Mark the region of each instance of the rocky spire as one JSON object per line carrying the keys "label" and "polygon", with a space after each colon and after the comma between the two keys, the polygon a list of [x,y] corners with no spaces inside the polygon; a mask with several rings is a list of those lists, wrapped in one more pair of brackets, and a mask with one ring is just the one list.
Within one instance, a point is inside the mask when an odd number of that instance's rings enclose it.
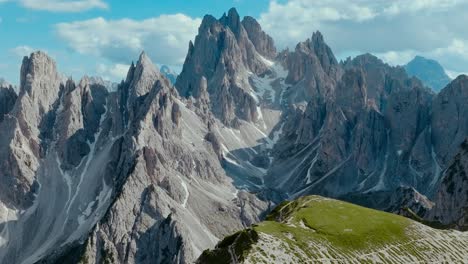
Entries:
{"label": "rocky spire", "polygon": [[263,56],[267,58],[272,59],[276,57],[276,48],[273,39],[267,34],[263,31],[259,23],[253,18],[249,16],[247,16],[242,20],[242,24],[247,32],[249,38],[252,42],[258,52]]}
{"label": "rocky spire", "polygon": [[263,32],[256,22],[251,18],[246,19],[245,24],[249,26],[249,32],[245,29],[244,24],[240,22],[240,17],[235,9],[231,9],[218,20],[209,15],[204,17],[194,44],[190,44],[184,67],[176,82],[176,87],[181,95],[185,97],[196,96],[200,94],[200,86],[202,77],[206,78],[207,90],[210,95],[210,101],[214,114],[227,125],[231,125],[236,118],[248,121],[256,121],[260,115],[257,111],[256,103],[250,87],[248,78],[249,72],[260,75],[266,72],[269,66],[262,57],[263,55],[274,56],[274,47],[270,37]]}
{"label": "rocky spire", "polygon": [[228,27],[229,27],[236,37],[240,37],[239,36],[241,32],[241,24],[240,17],[236,9],[232,8],[228,11],[228,15],[224,14],[223,15],[220,19],[219,21],[224,25]]}
{"label": "rocky spire", "polygon": [[130,93],[129,100],[133,102],[136,98],[146,94],[150,91],[156,80],[161,78],[161,75],[159,71],[152,62],[145,52],[142,52],[137,63],[135,67],[130,67],[129,74],[132,77],[131,80],[127,79],[130,83]]}
{"label": "rocky spire", "polygon": [[296,87],[290,90],[289,94],[285,95],[293,102],[308,101],[315,96],[329,97],[333,96],[335,86],[340,79],[343,71],[341,67],[337,62],[330,48],[325,42],[320,32],[315,32],[312,37],[303,42],[297,44],[294,52],[285,52],[283,60],[289,70],[286,82]]}
{"label": "rocky spire", "polygon": [[0,200],[11,207],[24,208],[32,203],[34,188],[35,174],[39,166],[39,161],[45,150],[52,134],[52,125],[55,120],[55,114],[58,104],[59,93],[61,86],[61,78],[57,72],[55,62],[43,52],[38,51],[23,59],[20,76],[20,92],[14,107],[9,116],[0,125],[0,160],[5,161],[0,164],[0,177],[3,181],[0,185]]}
{"label": "rocky spire", "polygon": [[329,75],[335,74],[336,69],[335,68],[337,67],[338,63],[331,49],[325,42],[322,34],[318,31],[316,31],[312,36],[310,43],[311,47],[314,51],[316,55],[319,59],[322,66]]}

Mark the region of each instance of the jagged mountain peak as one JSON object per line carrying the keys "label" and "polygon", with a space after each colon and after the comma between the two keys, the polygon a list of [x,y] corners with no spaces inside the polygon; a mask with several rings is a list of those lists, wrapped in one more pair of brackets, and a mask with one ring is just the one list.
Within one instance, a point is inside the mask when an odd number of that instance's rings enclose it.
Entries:
{"label": "jagged mountain peak", "polygon": [[324,42],[324,38],[322,33],[321,32],[317,30],[318,31],[313,32],[312,37],[312,42],[315,43],[319,43]]}
{"label": "jagged mountain peak", "polygon": [[56,65],[55,61],[44,52],[40,51],[33,52],[29,57],[25,56],[22,62],[20,77],[20,91],[27,89],[27,92],[31,93],[30,86],[28,86],[28,81],[39,80],[45,78],[58,78],[58,74],[56,69]]}
{"label": "jagged mountain peak", "polygon": [[228,14],[224,13],[222,17],[219,20],[222,24],[229,27],[237,37],[240,33],[240,26],[241,24],[240,17],[236,9],[235,8],[231,8],[228,12]]}
{"label": "jagged mountain peak", "polygon": [[212,111],[226,124],[238,123],[237,118],[249,121],[258,120],[261,114],[257,112],[257,99],[252,90],[249,80],[249,76],[263,74],[268,71],[271,63],[265,57],[274,59],[276,52],[272,39],[264,32],[258,24],[248,19],[241,23],[239,15],[235,9],[231,9],[226,16],[225,13],[218,21],[212,16],[205,16],[195,39],[195,43],[189,44],[189,52],[187,56],[181,73],[178,77],[175,85],[182,97],[188,97],[200,94],[200,79],[206,78],[211,99]]}
{"label": "jagged mountain peak", "polygon": [[275,46],[274,41],[269,35],[262,30],[261,26],[256,19],[250,16],[245,16],[241,22],[247,32],[250,39],[254,45],[257,51],[263,56],[270,59],[274,59],[277,55],[277,51]]}
{"label": "jagged mountain peak", "polygon": [[148,93],[153,86],[156,80],[164,78],[160,73],[159,69],[155,66],[149,57],[144,51],[140,55],[136,65],[132,63],[129,69],[126,82],[129,84],[129,97],[132,102],[138,97],[142,96]]}
{"label": "jagged mountain peak", "polygon": [[[343,72],[342,66],[338,62],[331,49],[325,42],[321,33],[315,32],[312,37],[298,43],[294,51],[283,51],[279,56],[286,66],[289,71],[288,75],[286,79],[286,83],[296,86],[296,88],[291,90],[290,100],[294,102],[306,102],[316,95],[332,96],[335,85],[340,79]],[[297,92],[292,92],[294,90]]]}
{"label": "jagged mountain peak", "polygon": [[157,71],[156,67],[155,66],[149,57],[146,53],[145,51],[142,51],[139,56],[139,58],[137,62],[137,68],[138,66],[142,67],[146,67],[150,68],[155,71]]}

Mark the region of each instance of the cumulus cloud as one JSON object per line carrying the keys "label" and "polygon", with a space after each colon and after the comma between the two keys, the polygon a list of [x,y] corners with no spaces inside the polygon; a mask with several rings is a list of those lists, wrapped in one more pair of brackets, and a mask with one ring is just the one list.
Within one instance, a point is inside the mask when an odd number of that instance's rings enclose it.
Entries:
{"label": "cumulus cloud", "polygon": [[54,12],[81,12],[93,9],[107,9],[108,7],[107,3],[106,3],[101,0],[0,0],[0,3],[7,2],[16,2],[22,6],[29,9],[45,11]]}
{"label": "cumulus cloud", "polygon": [[97,56],[108,59],[114,63],[127,64],[138,57],[139,53],[144,50],[150,55],[155,62],[163,64],[174,65],[182,64],[188,49],[188,42],[196,35],[198,27],[201,22],[200,18],[192,18],[182,14],[176,14],[174,15],[162,15],[158,17],[141,20],[124,19],[118,20],[107,20],[102,17],[88,20],[57,24],[55,28],[57,35],[63,40],[67,42],[70,48],[82,54],[87,54]]}
{"label": "cumulus cloud", "polygon": [[466,1],[462,0],[414,0],[410,1],[404,0],[395,0],[393,1],[388,1],[388,5],[383,8],[383,13],[389,15],[397,15],[402,13],[411,12],[419,12],[423,11],[434,12],[440,12],[447,11],[461,4],[466,3]]}
{"label": "cumulus cloud", "polygon": [[[440,59],[443,65],[454,71],[464,71],[463,67],[468,68],[467,48],[466,27],[468,23],[468,17],[465,13],[468,7],[468,0],[396,0],[392,1],[382,0],[357,0],[352,2],[344,0],[319,0],[315,1],[299,0],[278,1],[272,0],[269,5],[268,9],[259,16],[259,20],[264,29],[274,38],[279,48],[291,47],[311,36],[313,31],[320,30],[336,54],[350,54],[370,52],[381,56],[385,60],[394,64],[406,63],[414,55],[427,55],[435,59]],[[459,54],[458,58],[452,58],[455,53]]]}
{"label": "cumulus cloud", "polygon": [[130,65],[122,64],[112,64],[114,65],[99,64],[97,67],[97,73],[102,76],[105,80],[109,80],[118,81],[125,79],[129,69]]}
{"label": "cumulus cloud", "polygon": [[19,57],[28,56],[35,51],[34,48],[31,47],[26,45],[20,45],[22,46],[18,46],[10,50],[12,54],[13,54]]}

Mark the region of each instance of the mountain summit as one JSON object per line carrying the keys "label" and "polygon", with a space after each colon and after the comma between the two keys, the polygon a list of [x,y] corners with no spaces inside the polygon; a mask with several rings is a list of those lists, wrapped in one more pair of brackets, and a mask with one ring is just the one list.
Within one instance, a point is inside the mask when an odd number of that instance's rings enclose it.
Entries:
{"label": "mountain summit", "polygon": [[414,76],[422,80],[424,84],[431,88],[435,91],[438,92],[448,84],[452,80],[446,73],[444,69],[437,61],[419,56],[417,56],[407,64],[404,67],[407,72],[410,76]]}

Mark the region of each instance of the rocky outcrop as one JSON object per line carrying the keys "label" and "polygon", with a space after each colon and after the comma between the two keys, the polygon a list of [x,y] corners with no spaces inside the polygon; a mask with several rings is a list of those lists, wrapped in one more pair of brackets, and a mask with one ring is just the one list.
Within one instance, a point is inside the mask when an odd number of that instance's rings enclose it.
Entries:
{"label": "rocky outcrop", "polygon": [[440,187],[435,200],[435,208],[424,215],[427,220],[438,223],[446,227],[456,228],[464,231],[468,230],[468,149],[468,138],[461,145],[458,152],[446,170],[442,179]]}
{"label": "rocky outcrop", "polygon": [[425,196],[419,193],[418,191],[411,187],[400,187],[393,191],[389,201],[387,203],[389,206],[385,209],[386,211],[405,216],[405,217],[412,218],[416,215],[416,216],[420,216],[424,215],[434,208],[434,203]]}

